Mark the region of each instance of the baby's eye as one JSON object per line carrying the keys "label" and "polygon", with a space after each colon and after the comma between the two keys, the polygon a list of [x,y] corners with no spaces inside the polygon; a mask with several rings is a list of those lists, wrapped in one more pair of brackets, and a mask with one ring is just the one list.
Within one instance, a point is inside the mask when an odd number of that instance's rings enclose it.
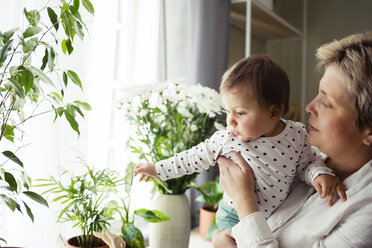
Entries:
{"label": "baby's eye", "polygon": [[238,116],[241,116],[245,114],[245,112],[236,112]]}

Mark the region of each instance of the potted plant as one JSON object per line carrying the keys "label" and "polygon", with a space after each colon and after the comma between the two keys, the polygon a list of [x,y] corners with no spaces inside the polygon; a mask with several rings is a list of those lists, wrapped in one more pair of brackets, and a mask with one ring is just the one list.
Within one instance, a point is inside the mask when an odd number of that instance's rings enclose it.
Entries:
{"label": "potted plant", "polygon": [[195,200],[203,203],[203,205],[200,209],[199,226],[199,231],[202,238],[210,241],[212,237],[217,228],[215,221],[215,217],[219,202],[223,199],[223,191],[219,184],[219,179],[218,177],[213,181],[207,182],[200,186],[196,188],[201,194]]}
{"label": "potted plant", "polygon": [[82,175],[74,175],[71,171],[65,170],[57,177],[52,176],[47,179],[38,179],[42,183],[35,186],[42,187],[49,187],[43,194],[51,194],[55,195],[52,201],[59,202],[63,207],[58,216],[57,222],[71,222],[73,226],[80,229],[81,235],[70,238],[67,242],[67,247],[109,247],[101,241],[94,237],[93,232],[99,232],[110,227],[109,220],[113,220],[113,216],[119,207],[116,199],[118,191],[118,187],[123,184],[123,179],[120,179],[116,172],[108,169],[96,170],[84,163],[86,170]]}
{"label": "potted plant", "polygon": [[[142,160],[153,163],[170,157],[196,145],[210,136],[216,127],[221,127],[219,119],[223,111],[222,103],[219,95],[215,90],[199,85],[188,85],[182,80],[174,80],[132,89],[126,89],[121,105],[124,115],[131,125],[134,131],[129,141],[129,146],[133,153],[137,155],[138,162]],[[154,199],[154,208],[167,214],[172,220],[162,223],[150,224],[150,244],[154,247],[188,247],[189,234],[191,225],[190,220],[189,202],[184,194],[187,189],[195,186],[196,173],[178,178],[165,181],[158,179],[151,179],[154,185],[154,190],[159,192]],[[181,237],[178,239],[172,239],[168,237]]]}
{"label": "potted plant", "polygon": [[[5,31],[0,31],[0,140],[2,147],[0,169],[0,193],[1,203],[8,207],[12,212],[17,211],[27,214],[33,222],[34,216],[26,200],[31,199],[48,207],[48,204],[43,197],[31,190],[32,181],[25,171],[23,160],[16,154],[26,145],[21,142],[25,135],[21,127],[29,120],[53,111],[56,119],[64,116],[72,128],[79,134],[79,126],[77,120],[78,115],[85,117],[81,109],[90,110],[90,105],[77,100],[66,104],[65,99],[71,82],[82,89],[82,84],[78,76],[74,71],[64,68],[59,68],[57,62],[60,48],[64,54],[68,55],[73,52],[74,39],[76,35],[83,40],[85,25],[80,14],[80,0],[68,1],[60,0],[60,4],[52,7],[46,6],[41,10],[23,10],[26,21],[25,27],[18,27]],[[83,5],[90,13],[94,12],[93,7],[89,0],[82,0]],[[42,23],[42,15],[46,15],[50,18],[48,23]],[[43,110],[39,112],[40,105],[44,106]],[[57,39],[57,31],[61,33]],[[6,242],[1,237],[0,241]]]}
{"label": "potted plant", "polygon": [[121,200],[122,204],[118,211],[122,221],[121,234],[126,243],[127,247],[132,248],[145,248],[143,235],[140,229],[136,227],[134,222],[135,218],[135,215],[141,217],[147,222],[154,223],[166,221],[171,220],[168,216],[160,211],[156,210],[140,209],[131,212],[130,207],[131,191],[133,183],[133,171],[135,164],[131,162],[127,167],[126,171],[126,175],[124,179],[125,189],[125,193]]}

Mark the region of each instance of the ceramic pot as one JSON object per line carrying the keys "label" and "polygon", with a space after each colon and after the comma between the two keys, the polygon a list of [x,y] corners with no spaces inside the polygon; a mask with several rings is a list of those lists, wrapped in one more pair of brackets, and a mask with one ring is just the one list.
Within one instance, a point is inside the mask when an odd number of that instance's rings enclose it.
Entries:
{"label": "ceramic pot", "polygon": [[66,247],[67,248],[109,248],[109,246],[101,239],[97,239],[99,238],[94,237],[94,240],[97,240],[99,242],[98,246],[92,247],[82,247],[78,245],[78,237],[76,236],[67,240]]}
{"label": "ceramic pot", "polygon": [[202,207],[201,209],[200,207],[199,224],[199,232],[201,236],[204,240],[206,240],[206,236],[210,227],[211,227],[213,219],[216,214],[216,210],[214,208],[210,207]]}
{"label": "ceramic pot", "polygon": [[152,204],[153,209],[161,211],[167,215],[171,220],[158,223],[150,223],[149,234],[149,242],[151,248],[188,248],[191,225],[191,219],[189,203],[187,198],[184,194],[178,195],[167,195],[159,193],[153,198]]}

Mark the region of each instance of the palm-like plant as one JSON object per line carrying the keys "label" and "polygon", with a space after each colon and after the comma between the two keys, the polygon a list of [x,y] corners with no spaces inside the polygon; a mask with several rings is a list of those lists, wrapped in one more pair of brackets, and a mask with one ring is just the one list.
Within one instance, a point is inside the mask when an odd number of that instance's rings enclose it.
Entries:
{"label": "palm-like plant", "polygon": [[109,221],[118,208],[118,204],[116,200],[119,186],[123,184],[123,179],[120,179],[117,173],[109,169],[95,170],[84,164],[87,171],[81,175],[74,175],[68,170],[63,171],[58,178],[52,176],[47,179],[38,179],[43,184],[35,185],[50,188],[42,194],[52,194],[56,195],[52,200],[62,204],[63,208],[60,212],[57,219],[58,222],[72,222],[74,227],[78,227],[81,231],[81,236],[78,236],[78,242],[80,247],[95,247],[98,241],[93,237],[93,232],[99,232],[110,227]]}

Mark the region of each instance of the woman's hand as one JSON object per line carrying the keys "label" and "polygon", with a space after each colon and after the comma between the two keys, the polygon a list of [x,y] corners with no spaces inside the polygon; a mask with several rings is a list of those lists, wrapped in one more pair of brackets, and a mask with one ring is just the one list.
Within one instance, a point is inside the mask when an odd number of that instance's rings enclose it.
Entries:
{"label": "woman's hand", "polygon": [[221,156],[216,160],[219,166],[220,174],[220,184],[222,188],[225,192],[233,201],[236,209],[238,213],[240,219],[241,219],[250,214],[259,210],[254,192],[255,184],[253,173],[250,167],[244,159],[238,152],[234,152],[234,155],[238,164],[236,164],[231,160]]}
{"label": "woman's hand", "polygon": [[231,234],[231,228],[223,231],[218,231],[213,235],[212,240],[213,248],[237,248],[237,246],[234,239]]}

